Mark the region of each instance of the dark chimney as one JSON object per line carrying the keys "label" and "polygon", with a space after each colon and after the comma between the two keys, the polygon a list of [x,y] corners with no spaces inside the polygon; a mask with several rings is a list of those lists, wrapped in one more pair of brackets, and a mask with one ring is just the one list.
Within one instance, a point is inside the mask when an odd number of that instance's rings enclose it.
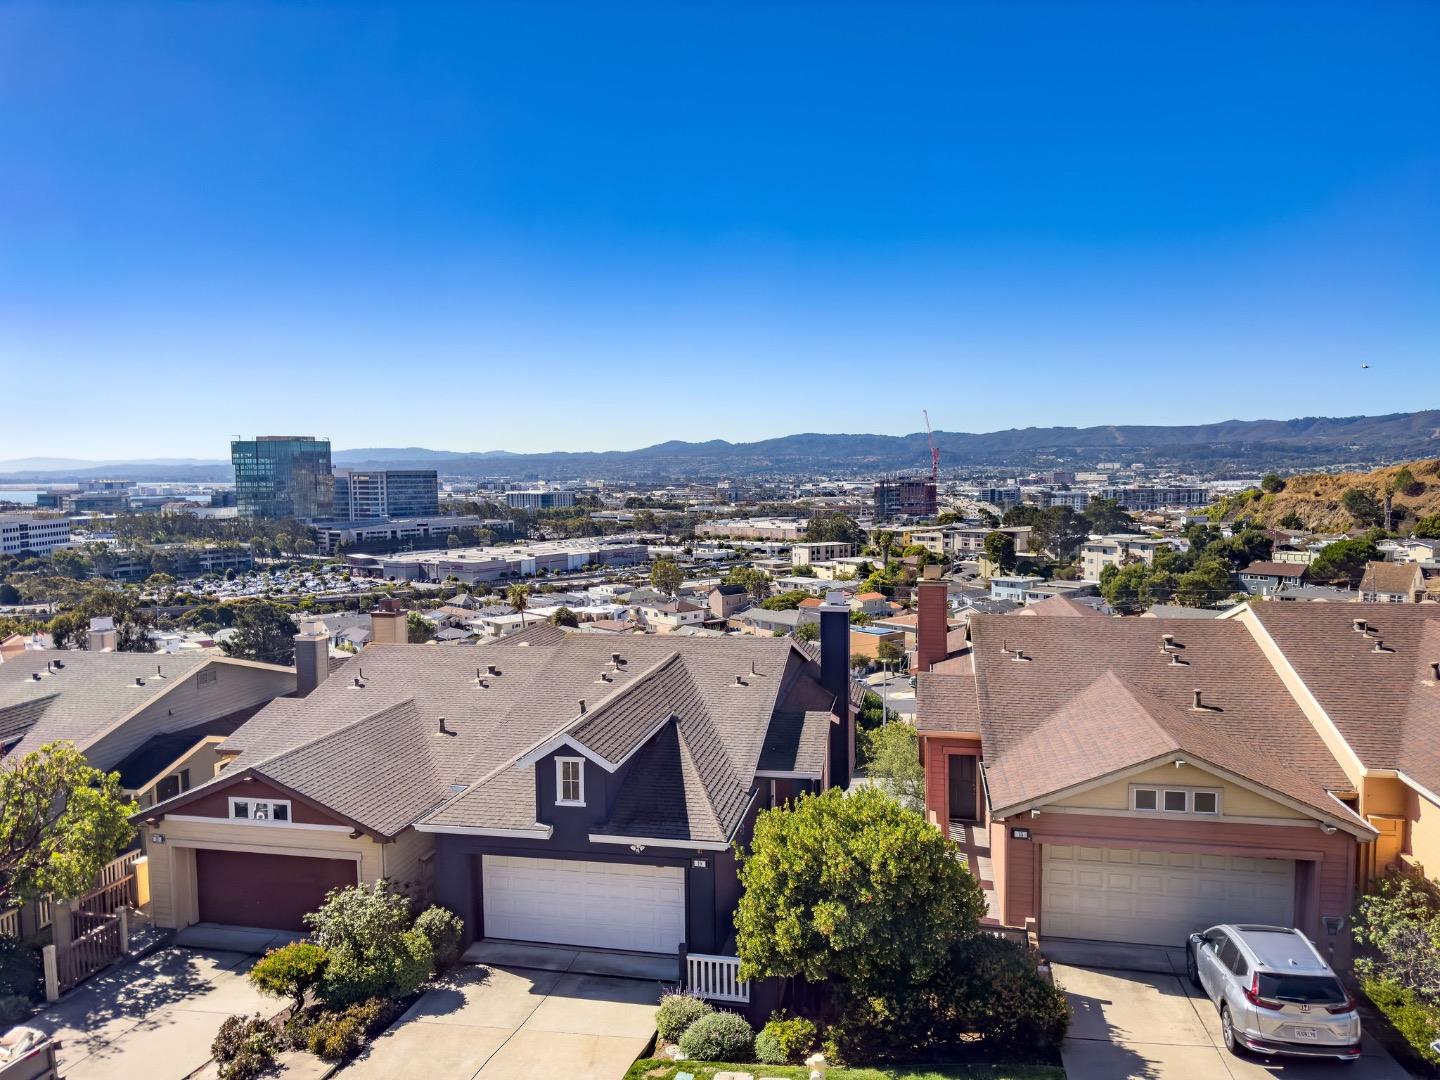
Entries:
{"label": "dark chimney", "polygon": [[947,657],[948,611],[948,584],[939,578],[940,566],[928,564],[924,569],[925,577],[917,585],[917,613],[916,666],[918,671],[925,672]]}
{"label": "dark chimney", "polygon": [[828,592],[820,610],[821,684],[835,696],[834,711],[840,722],[831,727],[829,783],[833,786],[848,787],[853,770],[854,756],[853,720],[850,707],[850,670],[849,666],[850,624],[850,610],[842,592]]}
{"label": "dark chimney", "polygon": [[295,662],[297,678],[296,697],[307,697],[329,674],[328,650],[329,646],[329,633],[325,623],[318,619],[309,618],[301,620],[300,631],[295,637]]}

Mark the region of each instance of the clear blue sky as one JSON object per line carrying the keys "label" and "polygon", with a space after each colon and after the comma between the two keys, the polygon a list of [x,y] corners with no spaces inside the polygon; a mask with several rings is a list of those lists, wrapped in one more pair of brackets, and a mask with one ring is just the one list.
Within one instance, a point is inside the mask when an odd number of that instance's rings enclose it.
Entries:
{"label": "clear blue sky", "polygon": [[944,430],[1402,411],[1440,403],[1440,4],[1384,3],[817,3],[231,4],[110,2],[0,5],[0,456],[225,456],[230,435],[294,431],[330,435],[336,446],[415,445],[464,450],[630,448],[669,438],[751,440],[800,430],[914,432],[923,406]]}

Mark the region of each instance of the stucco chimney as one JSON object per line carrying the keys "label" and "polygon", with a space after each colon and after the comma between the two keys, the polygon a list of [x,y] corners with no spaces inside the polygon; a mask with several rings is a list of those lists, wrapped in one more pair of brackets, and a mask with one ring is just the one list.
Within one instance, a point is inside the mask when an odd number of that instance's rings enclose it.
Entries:
{"label": "stucco chimney", "polygon": [[97,617],[91,619],[86,636],[86,650],[94,652],[115,651],[117,644],[117,633],[114,627],[113,617]]}
{"label": "stucco chimney", "polygon": [[305,697],[327,678],[329,671],[329,632],[325,623],[317,618],[304,618],[300,624],[300,631],[295,637],[295,662],[297,677],[296,697]]}
{"label": "stucco chimney", "polygon": [[406,612],[402,610],[399,602],[393,599],[385,599],[380,602],[371,614],[371,644],[377,645],[400,644],[408,644],[408,633],[406,623]]}
{"label": "stucco chimney", "polygon": [[917,671],[924,672],[947,657],[948,611],[948,584],[939,578],[940,567],[926,565],[924,578],[917,585],[917,614],[916,663]]}

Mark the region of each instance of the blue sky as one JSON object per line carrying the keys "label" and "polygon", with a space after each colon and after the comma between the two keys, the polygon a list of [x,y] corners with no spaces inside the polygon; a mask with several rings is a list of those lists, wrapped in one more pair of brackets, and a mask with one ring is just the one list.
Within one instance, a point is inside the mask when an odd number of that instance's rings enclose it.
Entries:
{"label": "blue sky", "polygon": [[1420,3],[852,4],[535,3],[516,4],[7,3],[0,7],[0,456],[224,456],[230,435],[299,431],[331,436],[336,446],[417,445],[462,450],[624,449],[670,438],[752,440],[801,430],[914,432],[923,406],[944,430],[1399,411],[1440,405],[1440,5]]}

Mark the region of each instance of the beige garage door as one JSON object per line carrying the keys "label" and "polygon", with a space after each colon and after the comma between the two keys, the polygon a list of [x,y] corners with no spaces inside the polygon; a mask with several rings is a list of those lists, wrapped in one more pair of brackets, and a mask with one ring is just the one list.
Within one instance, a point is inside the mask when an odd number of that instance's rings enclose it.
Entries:
{"label": "beige garage door", "polygon": [[1197,853],[1050,845],[1043,847],[1041,935],[1179,946],[1190,932],[1220,923],[1263,923],[1293,926],[1294,861]]}

